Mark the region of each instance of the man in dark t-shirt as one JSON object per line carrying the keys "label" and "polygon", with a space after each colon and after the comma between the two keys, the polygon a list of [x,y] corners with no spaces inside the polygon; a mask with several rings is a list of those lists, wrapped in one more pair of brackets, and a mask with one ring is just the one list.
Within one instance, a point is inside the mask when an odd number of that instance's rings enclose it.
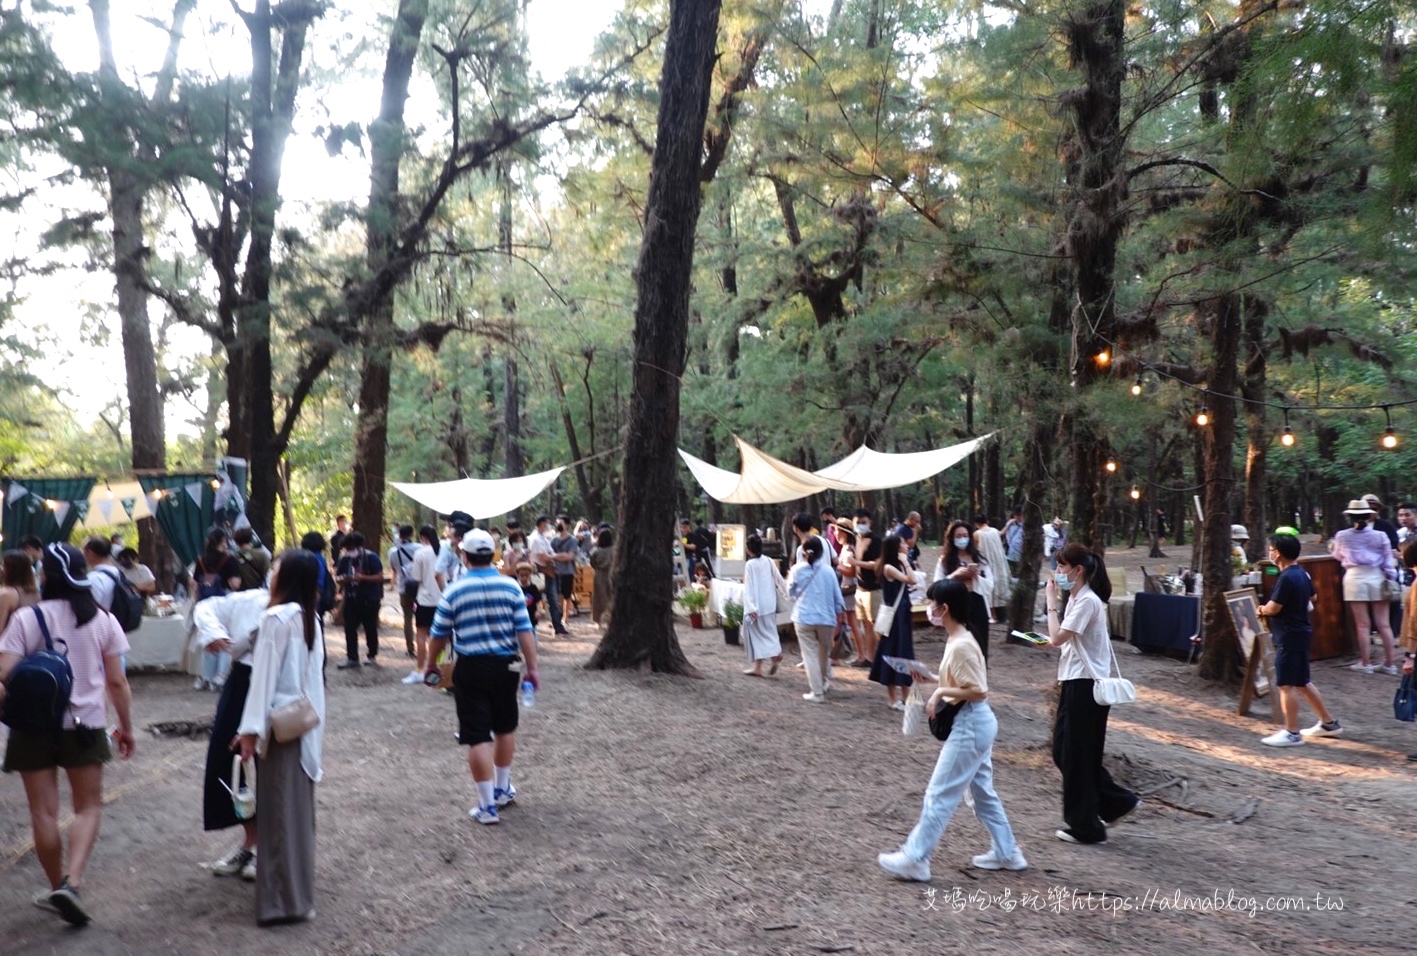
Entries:
{"label": "man in dark t-shirt", "polygon": [[361,627],[366,631],[367,666],[378,666],[378,615],[384,592],[383,566],[377,554],[364,548],[365,538],[359,531],[347,533],[342,541],[343,553],[338,561],[336,575],[342,586],[344,605],[343,611],[346,642],[347,660],[338,665],[338,669],[358,668],[360,664],[358,650],[358,633]]}
{"label": "man in dark t-shirt", "polygon": [[867,509],[860,508],[855,511],[854,520],[857,535],[855,560],[857,589],[855,597],[857,616],[863,626],[863,646],[861,656],[866,662],[874,659],[878,638],[874,626],[874,620],[881,607],[881,588],[882,540],[872,529],[872,515]]}
{"label": "man in dark t-shirt", "polygon": [[[1281,571],[1268,602],[1258,609],[1258,614],[1269,619],[1275,651],[1275,673],[1285,727],[1261,740],[1266,745],[1281,747],[1302,745],[1306,738],[1338,736],[1344,732],[1341,724],[1327,709],[1320,694],[1310,678],[1309,658],[1312,634],[1308,611],[1315,591],[1309,576],[1297,563],[1300,552],[1299,538],[1288,534],[1275,534],[1269,540],[1269,558],[1277,564]],[[1320,718],[1320,722],[1302,731],[1298,728],[1298,694],[1303,695]]]}

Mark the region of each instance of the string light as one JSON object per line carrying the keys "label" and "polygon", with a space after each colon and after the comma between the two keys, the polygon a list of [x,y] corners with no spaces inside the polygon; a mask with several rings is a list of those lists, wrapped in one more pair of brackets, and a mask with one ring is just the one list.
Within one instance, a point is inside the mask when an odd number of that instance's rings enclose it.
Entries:
{"label": "string light", "polygon": [[1109,459],[1104,466],[1105,470],[1110,474],[1115,474],[1118,469],[1118,465],[1115,460]]}
{"label": "string light", "polygon": [[1200,427],[1207,427],[1210,423],[1210,413],[1207,405],[1203,403],[1200,407],[1198,412],[1195,417],[1195,424]]}
{"label": "string light", "polygon": [[1399,440],[1391,424],[1390,406],[1385,404],[1382,408],[1385,414],[1386,426],[1381,439],[1380,443],[1383,448],[1388,450],[1392,450],[1398,448]]}
{"label": "string light", "polygon": [[1143,380],[1139,375],[1130,390],[1133,396],[1140,396],[1143,391]]}
{"label": "string light", "polygon": [[1138,501],[1141,497],[1141,491],[1138,485],[1134,484],[1129,492],[1131,500]]}
{"label": "string light", "polygon": [[1287,448],[1292,448],[1296,443],[1296,437],[1293,432],[1289,422],[1289,410],[1287,406],[1283,409],[1284,419],[1284,424],[1280,439],[1281,445]]}
{"label": "string light", "polygon": [[210,485],[213,490],[219,489],[221,482],[215,477],[210,480]]}
{"label": "string light", "polygon": [[1094,360],[1098,366],[1104,368],[1110,365],[1111,361],[1111,354],[1109,349],[1104,348],[1094,356]]}

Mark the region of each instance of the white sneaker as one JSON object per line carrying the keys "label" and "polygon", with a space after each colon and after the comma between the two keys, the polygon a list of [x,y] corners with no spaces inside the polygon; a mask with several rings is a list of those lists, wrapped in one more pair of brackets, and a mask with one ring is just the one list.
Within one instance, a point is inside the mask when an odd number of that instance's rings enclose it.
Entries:
{"label": "white sneaker", "polygon": [[1381,669],[1383,674],[1390,676],[1397,676],[1399,673],[1399,668],[1394,664],[1390,665],[1383,665]]}
{"label": "white sneaker", "polygon": [[422,683],[423,677],[416,671],[411,671],[406,677],[401,680],[401,684],[408,685],[418,684]]}
{"label": "white sneaker", "polygon": [[248,860],[242,867],[240,873],[241,879],[247,882],[255,882],[257,873],[257,855],[253,852]]}
{"label": "white sneaker", "polygon": [[247,864],[254,860],[254,852],[242,846],[237,846],[222,858],[208,865],[213,874],[217,876],[232,876],[242,873]]}
{"label": "white sneaker", "polygon": [[1305,738],[1322,737],[1334,737],[1341,736],[1344,730],[1340,722],[1336,719],[1326,724],[1321,721],[1310,727],[1302,729],[1299,733]]}
{"label": "white sneaker", "polygon": [[990,870],[999,870],[1022,871],[1028,867],[1028,863],[1020,850],[1016,847],[1012,856],[1006,858],[998,855],[996,848],[991,847],[989,853],[973,856],[971,862],[975,868]]}
{"label": "white sneaker", "polygon": [[905,705],[903,701],[896,700],[890,703],[889,708],[895,711],[905,711]]}
{"label": "white sneaker", "polygon": [[920,882],[929,882],[931,877],[928,861],[917,861],[910,858],[902,851],[897,851],[893,853],[882,853],[878,855],[878,863],[882,869],[897,879]]}
{"label": "white sneaker", "polygon": [[1347,669],[1367,674],[1373,674],[1378,666],[1371,664],[1365,664],[1360,661],[1356,661],[1349,665]]}
{"label": "white sneaker", "polygon": [[203,691],[207,689],[207,682],[199,677],[193,680],[193,691]]}
{"label": "white sneaker", "polygon": [[468,815],[474,822],[485,825],[496,825],[499,821],[499,816],[497,808],[495,804],[487,807],[474,807],[468,811]]}
{"label": "white sneaker", "polygon": [[817,694],[809,692],[802,695],[803,699],[809,702],[816,703],[824,703],[826,698],[824,694]]}
{"label": "white sneaker", "polygon": [[1265,745],[1276,747],[1289,747],[1302,745],[1305,741],[1299,733],[1291,733],[1285,729],[1281,729],[1270,735],[1262,738],[1261,743]]}

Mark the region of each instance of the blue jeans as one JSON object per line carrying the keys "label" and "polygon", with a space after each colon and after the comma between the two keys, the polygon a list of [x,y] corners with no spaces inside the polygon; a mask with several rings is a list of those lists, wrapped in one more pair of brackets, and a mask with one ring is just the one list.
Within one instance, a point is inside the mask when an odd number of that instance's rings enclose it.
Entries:
{"label": "blue jeans", "polygon": [[562,620],[561,596],[559,586],[559,581],[555,573],[552,571],[543,573],[544,583],[544,594],[553,627],[553,632],[560,633],[565,629]]}
{"label": "blue jeans", "polygon": [[992,774],[992,746],[997,734],[997,720],[986,700],[966,703],[955,717],[952,732],[944,744],[926,791],[921,816],[902,848],[908,858],[926,862],[940,840],[967,787],[973,792],[975,816],[991,834],[994,852],[1001,858],[1013,857],[1017,846],[1002,803],[994,790]]}

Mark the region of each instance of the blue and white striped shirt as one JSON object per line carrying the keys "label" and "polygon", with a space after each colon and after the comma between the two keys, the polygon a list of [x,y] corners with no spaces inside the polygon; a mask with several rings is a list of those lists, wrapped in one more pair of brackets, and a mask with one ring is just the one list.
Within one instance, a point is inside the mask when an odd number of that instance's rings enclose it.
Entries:
{"label": "blue and white striped shirt", "polygon": [[452,638],[454,650],[462,656],[513,656],[521,650],[517,633],[534,631],[521,588],[516,580],[501,574],[491,567],[465,569],[461,577],[443,592],[437,606],[430,634],[435,639]]}

